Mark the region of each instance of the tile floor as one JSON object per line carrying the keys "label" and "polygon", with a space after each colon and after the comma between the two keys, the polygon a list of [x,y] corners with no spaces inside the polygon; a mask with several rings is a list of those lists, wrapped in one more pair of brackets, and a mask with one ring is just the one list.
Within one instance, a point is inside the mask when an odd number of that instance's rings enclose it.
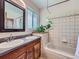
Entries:
{"label": "tile floor", "polygon": [[39,59],[45,59],[41,57],[40,57]]}
{"label": "tile floor", "polygon": [[44,57],[40,57],[39,59],[46,59]]}

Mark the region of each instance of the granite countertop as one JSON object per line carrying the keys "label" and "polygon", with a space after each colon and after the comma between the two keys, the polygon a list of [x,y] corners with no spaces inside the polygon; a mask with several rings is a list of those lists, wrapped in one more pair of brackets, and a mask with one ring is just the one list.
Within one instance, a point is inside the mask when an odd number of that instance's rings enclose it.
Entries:
{"label": "granite countertop", "polygon": [[37,37],[32,39],[30,38],[20,38],[25,41],[20,45],[16,47],[9,48],[5,49],[0,49],[0,56],[3,56],[11,52],[12,51],[24,46],[34,41],[39,39],[41,37],[37,36],[35,36]]}

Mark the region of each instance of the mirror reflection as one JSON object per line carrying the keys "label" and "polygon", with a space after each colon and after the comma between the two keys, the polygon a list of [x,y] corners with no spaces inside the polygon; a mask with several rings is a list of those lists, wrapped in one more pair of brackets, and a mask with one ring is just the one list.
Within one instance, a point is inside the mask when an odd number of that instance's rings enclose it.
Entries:
{"label": "mirror reflection", "polygon": [[5,2],[5,23],[4,23],[5,25],[5,29],[23,29],[23,10],[10,3],[6,1]]}

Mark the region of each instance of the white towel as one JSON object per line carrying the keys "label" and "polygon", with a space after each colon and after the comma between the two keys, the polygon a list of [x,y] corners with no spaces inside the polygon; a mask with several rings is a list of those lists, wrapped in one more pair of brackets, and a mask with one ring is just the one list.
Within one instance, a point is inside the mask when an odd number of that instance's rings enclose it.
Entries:
{"label": "white towel", "polygon": [[79,37],[78,35],[77,46],[75,55],[75,59],[79,59]]}

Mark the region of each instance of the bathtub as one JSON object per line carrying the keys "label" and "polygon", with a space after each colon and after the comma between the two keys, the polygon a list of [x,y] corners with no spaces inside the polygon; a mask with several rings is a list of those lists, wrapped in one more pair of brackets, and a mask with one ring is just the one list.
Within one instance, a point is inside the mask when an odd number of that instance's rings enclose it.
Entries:
{"label": "bathtub", "polygon": [[51,44],[53,43],[49,43],[44,47],[44,51],[47,59],[74,59],[75,49],[69,48],[68,49],[66,45],[64,46],[59,46],[61,47]]}

